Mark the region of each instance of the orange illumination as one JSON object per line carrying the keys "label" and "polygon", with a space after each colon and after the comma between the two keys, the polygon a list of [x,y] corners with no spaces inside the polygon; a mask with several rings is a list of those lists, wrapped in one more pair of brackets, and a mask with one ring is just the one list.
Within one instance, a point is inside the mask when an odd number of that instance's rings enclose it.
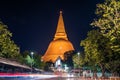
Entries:
{"label": "orange illumination", "polygon": [[58,22],[57,29],[55,34],[54,39],[49,45],[47,50],[45,54],[42,58],[44,62],[48,62],[49,61],[54,63],[57,59],[59,56],[63,61],[64,59],[64,54],[67,50],[68,51],[74,50],[72,43],[68,40],[67,35],[65,31],[64,23],[62,15],[62,11],[60,11],[60,14]]}

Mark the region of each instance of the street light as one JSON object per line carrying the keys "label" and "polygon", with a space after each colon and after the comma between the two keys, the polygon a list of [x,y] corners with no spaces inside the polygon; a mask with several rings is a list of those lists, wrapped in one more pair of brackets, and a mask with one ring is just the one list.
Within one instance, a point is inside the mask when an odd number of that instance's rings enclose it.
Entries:
{"label": "street light", "polygon": [[78,62],[79,74],[80,77],[80,52],[76,53],[78,54],[78,58],[79,62]]}
{"label": "street light", "polygon": [[32,58],[31,63],[31,71],[32,73],[32,69],[33,61],[33,56],[34,52],[32,52],[30,53]]}
{"label": "street light", "polygon": [[78,54],[78,58],[79,62],[78,66],[80,66],[80,52],[76,53]]}

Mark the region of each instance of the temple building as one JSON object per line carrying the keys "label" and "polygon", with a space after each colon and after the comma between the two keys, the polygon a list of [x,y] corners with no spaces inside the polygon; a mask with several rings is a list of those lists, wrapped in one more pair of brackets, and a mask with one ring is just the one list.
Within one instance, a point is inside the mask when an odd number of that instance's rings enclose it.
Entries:
{"label": "temple building", "polygon": [[54,36],[54,38],[50,43],[47,50],[44,55],[43,57],[42,55],[42,60],[45,62],[51,62],[55,64],[56,66],[61,65],[61,61],[64,61],[65,60],[64,53],[68,51],[73,51],[74,49],[73,45],[72,44],[68,39],[65,29],[63,18],[62,13],[62,11],[60,11],[60,13],[58,23],[56,32]]}

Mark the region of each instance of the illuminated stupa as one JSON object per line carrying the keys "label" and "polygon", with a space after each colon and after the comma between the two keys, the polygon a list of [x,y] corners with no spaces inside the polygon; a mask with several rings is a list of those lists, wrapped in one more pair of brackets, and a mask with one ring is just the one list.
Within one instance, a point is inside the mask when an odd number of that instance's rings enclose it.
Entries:
{"label": "illuminated stupa", "polygon": [[60,13],[58,23],[57,28],[53,41],[51,41],[46,52],[42,58],[43,61],[46,62],[50,62],[55,63],[56,61],[56,59],[57,61],[59,57],[62,61],[63,60],[66,59],[64,57],[64,53],[68,51],[73,51],[74,49],[73,45],[72,44],[68,39],[65,29],[64,24],[62,13],[62,11],[60,11]]}

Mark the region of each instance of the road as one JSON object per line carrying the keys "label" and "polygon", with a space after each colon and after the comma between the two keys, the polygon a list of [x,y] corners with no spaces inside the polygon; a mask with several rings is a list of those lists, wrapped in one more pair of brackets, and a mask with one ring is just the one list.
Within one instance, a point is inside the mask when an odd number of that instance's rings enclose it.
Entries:
{"label": "road", "polygon": [[[7,73],[2,74],[4,73],[0,74],[0,80],[96,80],[94,79],[87,78],[85,79],[82,77],[69,77],[64,74],[62,75],[48,74],[24,74],[18,73],[20,74],[16,73],[18,74],[10,74],[12,73],[7,74],[9,73],[5,74]],[[96,79],[99,80],[110,80],[108,79]]]}
{"label": "road", "polygon": [[15,78],[11,77],[12,78],[8,77],[10,78],[0,78],[0,80],[89,80],[91,79],[87,79],[75,78],[66,78],[60,77],[48,78],[43,78],[45,79],[41,78],[43,79],[39,78],[34,78],[36,77],[31,78],[27,77],[29,78],[23,77],[19,77]]}

